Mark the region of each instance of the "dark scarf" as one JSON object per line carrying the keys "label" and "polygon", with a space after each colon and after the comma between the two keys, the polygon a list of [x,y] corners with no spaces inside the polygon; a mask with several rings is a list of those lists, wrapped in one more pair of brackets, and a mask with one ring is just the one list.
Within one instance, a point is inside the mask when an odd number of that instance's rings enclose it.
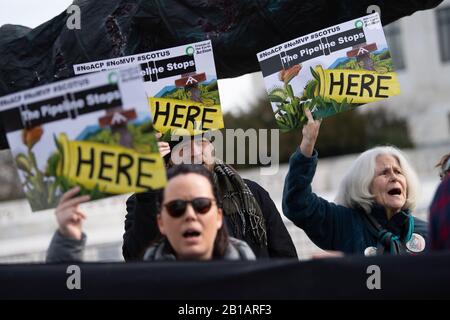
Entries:
{"label": "dark scarf", "polygon": [[252,193],[246,184],[236,171],[230,166],[224,163],[220,160],[216,158],[214,169],[214,178],[221,192],[223,201],[223,208],[224,214],[230,218],[235,236],[240,239],[244,239],[248,229],[251,233],[251,236],[255,243],[267,245],[267,239],[265,221],[261,209]]}
{"label": "dark scarf", "polygon": [[385,208],[377,204],[372,207],[372,212],[369,214],[365,212],[363,214],[364,219],[369,228],[370,232],[377,238],[378,247],[377,254],[393,254],[391,255],[407,254],[408,252],[405,244],[411,239],[414,229],[414,220],[409,210],[403,210],[396,214],[389,220],[386,218]]}

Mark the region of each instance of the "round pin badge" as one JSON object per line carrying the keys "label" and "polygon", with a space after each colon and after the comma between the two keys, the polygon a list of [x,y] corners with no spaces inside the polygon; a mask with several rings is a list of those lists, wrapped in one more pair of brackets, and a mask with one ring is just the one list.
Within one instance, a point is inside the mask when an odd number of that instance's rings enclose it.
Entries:
{"label": "round pin badge", "polygon": [[420,235],[416,233],[413,233],[410,240],[406,243],[406,246],[408,250],[415,253],[422,252],[425,248],[425,239]]}
{"label": "round pin badge", "polygon": [[364,251],[364,255],[368,257],[369,256],[376,256],[377,254],[377,248],[372,246],[371,247],[367,247]]}

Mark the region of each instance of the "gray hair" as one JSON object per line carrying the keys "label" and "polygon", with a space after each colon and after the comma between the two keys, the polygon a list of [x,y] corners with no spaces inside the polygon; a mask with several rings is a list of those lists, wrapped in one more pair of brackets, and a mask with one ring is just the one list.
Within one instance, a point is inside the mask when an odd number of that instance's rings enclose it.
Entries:
{"label": "gray hair", "polygon": [[355,209],[362,208],[365,212],[370,213],[372,205],[375,203],[374,196],[370,191],[371,184],[375,176],[376,162],[376,158],[380,155],[390,155],[397,159],[406,179],[407,189],[407,197],[404,209],[414,210],[418,193],[419,185],[418,178],[416,173],[407,160],[404,154],[397,148],[390,146],[380,146],[368,150],[361,154],[354,162],[350,169],[346,174],[340,184],[336,197],[335,202],[346,207]]}

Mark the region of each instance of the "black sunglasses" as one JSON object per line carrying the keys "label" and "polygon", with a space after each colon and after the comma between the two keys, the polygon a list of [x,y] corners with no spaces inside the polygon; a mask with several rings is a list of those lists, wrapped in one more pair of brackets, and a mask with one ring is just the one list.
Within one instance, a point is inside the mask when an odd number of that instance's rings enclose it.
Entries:
{"label": "black sunglasses", "polygon": [[191,204],[196,213],[202,214],[206,214],[211,209],[212,203],[215,200],[203,197],[199,197],[193,199],[189,201],[187,200],[183,200],[179,199],[171,201],[165,204],[164,205],[169,215],[175,218],[181,217],[185,212],[188,204]]}

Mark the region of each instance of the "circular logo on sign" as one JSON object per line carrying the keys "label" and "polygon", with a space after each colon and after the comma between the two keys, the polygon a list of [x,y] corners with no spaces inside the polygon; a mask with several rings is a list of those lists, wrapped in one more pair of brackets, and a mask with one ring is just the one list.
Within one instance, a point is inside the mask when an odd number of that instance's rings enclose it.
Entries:
{"label": "circular logo on sign", "polygon": [[361,20],[357,20],[355,23],[355,27],[361,29],[359,28],[363,28],[363,22]]}
{"label": "circular logo on sign", "polygon": [[194,54],[195,50],[194,47],[190,46],[186,48],[186,54],[190,56]]}
{"label": "circular logo on sign", "polygon": [[412,252],[416,253],[421,252],[425,249],[425,240],[421,235],[414,233],[413,233],[411,238],[406,244],[407,249]]}
{"label": "circular logo on sign", "polygon": [[115,72],[111,72],[108,76],[108,80],[109,84],[116,84],[118,82],[119,78],[118,74]]}
{"label": "circular logo on sign", "polygon": [[368,257],[369,256],[376,256],[377,254],[377,248],[372,246],[371,247],[367,247],[364,251],[364,255]]}

